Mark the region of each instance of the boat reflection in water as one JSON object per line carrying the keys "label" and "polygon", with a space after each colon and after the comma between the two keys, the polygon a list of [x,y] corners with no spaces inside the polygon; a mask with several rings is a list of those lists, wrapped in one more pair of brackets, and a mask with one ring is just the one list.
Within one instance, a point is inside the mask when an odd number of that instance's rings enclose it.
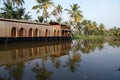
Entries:
{"label": "boat reflection in water", "polygon": [[51,43],[44,43],[32,42],[29,42],[25,43],[20,43],[4,45],[0,45],[0,65],[15,63],[23,61],[32,59],[37,58],[39,58],[47,56],[51,56],[55,55],[53,56],[58,56],[58,57],[65,54],[65,52],[69,51],[69,50],[71,46],[70,42],[59,42],[53,43],[55,42]]}
{"label": "boat reflection in water", "polygon": [[57,69],[60,65],[60,63],[57,57],[59,57],[63,55],[68,54],[68,52],[71,47],[71,42],[69,41],[60,41],[62,42],[57,42],[49,43],[51,42],[45,43],[33,42],[21,43],[17,43],[5,45],[0,45],[0,80],[34,80],[39,79],[46,80],[50,79],[50,77],[53,73],[53,71],[50,71],[47,68],[50,66],[48,62],[47,67],[46,69],[45,65],[46,67],[46,61],[49,61],[45,59],[47,59],[49,56],[51,60],[53,65],[55,65]]}

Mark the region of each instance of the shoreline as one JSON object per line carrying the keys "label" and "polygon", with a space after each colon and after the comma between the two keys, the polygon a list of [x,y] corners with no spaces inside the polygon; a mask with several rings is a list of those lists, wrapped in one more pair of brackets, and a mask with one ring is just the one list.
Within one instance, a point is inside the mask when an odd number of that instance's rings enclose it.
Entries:
{"label": "shoreline", "polygon": [[87,35],[78,35],[71,37],[74,39],[84,39],[82,40],[87,39],[102,39],[109,40],[120,39],[119,37],[108,36],[102,35],[93,35],[95,36]]}

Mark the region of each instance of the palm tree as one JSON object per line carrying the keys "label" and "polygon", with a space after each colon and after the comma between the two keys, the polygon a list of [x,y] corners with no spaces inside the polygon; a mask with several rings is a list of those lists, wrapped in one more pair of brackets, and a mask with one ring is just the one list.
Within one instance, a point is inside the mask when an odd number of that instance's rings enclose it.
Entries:
{"label": "palm tree", "polygon": [[25,12],[25,8],[24,8],[20,7],[22,8],[17,8],[17,10],[15,12],[16,16],[17,14],[16,19],[22,19],[22,15],[23,16]]}
{"label": "palm tree", "polygon": [[36,21],[42,23],[43,21],[43,17],[41,16],[36,17],[39,19]]}
{"label": "palm tree", "polygon": [[15,14],[14,8],[15,9],[10,2],[6,2],[5,4],[4,2],[4,7],[2,8],[0,8],[2,12],[0,13],[2,18],[10,18],[8,19],[14,18]]}
{"label": "palm tree", "polygon": [[43,22],[44,21],[47,14],[48,14],[47,9],[51,7],[52,5],[53,7],[53,2],[50,1],[52,0],[36,0],[37,3],[39,3],[31,8],[38,11],[36,12],[39,13],[42,8],[43,11],[43,15],[42,13],[43,18]]}
{"label": "palm tree", "polygon": [[90,35],[90,33],[92,29],[91,21],[89,20],[83,20],[82,23],[84,26],[83,28],[85,36],[86,35]]}
{"label": "palm tree", "polygon": [[31,12],[27,12],[24,16],[24,20],[28,20],[33,18],[30,17],[32,16],[28,14]]}
{"label": "palm tree", "polygon": [[112,35],[113,33],[113,36],[119,37],[120,33],[120,28],[117,28],[115,27],[109,30],[109,31]]}
{"label": "palm tree", "polygon": [[44,14],[45,21],[43,22],[47,23],[48,21],[48,19],[50,16],[49,12],[46,12],[45,16]]}
{"label": "palm tree", "polygon": [[95,35],[95,31],[97,27],[97,23],[94,21],[92,24],[93,31],[92,29],[92,35]]}
{"label": "palm tree", "polygon": [[56,7],[55,5],[55,9],[50,13],[55,17],[56,21],[55,19],[56,22],[61,22],[62,20],[61,16],[62,14],[62,9],[63,9],[61,5],[59,3]]}
{"label": "palm tree", "polygon": [[13,5],[15,5],[19,6],[24,4],[24,0],[2,0],[8,2],[9,2]]}
{"label": "palm tree", "polygon": [[64,9],[68,12],[66,13],[70,15],[70,21],[75,22],[73,23],[75,27],[78,21],[79,22],[82,20],[83,16],[81,13],[83,12],[79,9],[81,7],[77,5],[79,4],[72,4],[74,5],[70,5],[71,9]]}
{"label": "palm tree", "polygon": [[55,9],[59,15],[59,17],[61,17],[63,8],[59,3],[55,8]]}
{"label": "palm tree", "polygon": [[58,23],[62,23],[60,22],[64,19],[61,17],[60,16],[57,20]]}
{"label": "palm tree", "polygon": [[99,28],[100,34],[104,34],[105,28],[103,24],[101,23],[99,26]]}
{"label": "palm tree", "polygon": [[82,26],[83,28],[82,23],[78,22],[76,27],[78,28],[79,32],[79,34],[82,34]]}
{"label": "palm tree", "polygon": [[91,20],[88,20],[89,29],[88,30],[88,34],[91,35],[92,33],[92,27],[93,29],[91,22]]}
{"label": "palm tree", "polygon": [[105,34],[105,28],[103,24],[100,24],[98,27],[97,24],[95,21],[93,22],[90,20],[86,20],[86,19],[82,21],[83,29],[85,35],[94,35]]}
{"label": "palm tree", "polygon": [[57,19],[58,15],[56,11],[57,10],[54,10],[50,13],[54,16],[56,23],[57,21]]}
{"label": "palm tree", "polygon": [[21,7],[19,8],[13,7],[11,3],[10,2],[6,2],[5,4],[4,2],[4,7],[0,9],[3,11],[0,13],[1,14],[0,17],[4,18],[15,19],[25,19],[26,20],[31,19],[31,15],[30,17],[29,12],[25,13],[25,8]]}
{"label": "palm tree", "polygon": [[85,24],[86,26],[88,22],[85,18],[84,21],[83,19],[81,23],[83,26],[83,31],[85,35],[86,33],[85,30],[86,32],[85,26]]}
{"label": "palm tree", "polygon": [[71,9],[64,9],[68,12],[66,13],[70,15],[69,25],[72,26],[73,26],[72,34],[74,35],[78,34],[78,29],[74,27],[78,26],[77,25],[77,23],[81,21],[83,17],[82,13],[81,15],[82,12],[79,8],[81,7],[77,5],[79,4],[72,4],[74,5],[70,5]]}
{"label": "palm tree", "polygon": [[55,11],[57,15],[57,19],[56,20],[57,22],[61,22],[62,18],[61,17],[63,8],[62,7],[59,3],[55,8]]}
{"label": "palm tree", "polygon": [[86,24],[84,27],[84,34],[86,35],[90,34],[88,33],[90,28],[89,25],[90,24]]}
{"label": "palm tree", "polygon": [[82,21],[82,25],[86,25],[88,21],[85,19],[83,20]]}
{"label": "palm tree", "polygon": [[18,5],[19,6],[24,4],[24,0],[12,0],[14,4]]}

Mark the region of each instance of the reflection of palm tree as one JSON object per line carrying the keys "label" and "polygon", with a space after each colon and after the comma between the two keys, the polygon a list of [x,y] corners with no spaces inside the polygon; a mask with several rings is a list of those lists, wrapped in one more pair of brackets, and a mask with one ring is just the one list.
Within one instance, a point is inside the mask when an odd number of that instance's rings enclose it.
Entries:
{"label": "reflection of palm tree", "polygon": [[35,67],[32,68],[32,71],[36,73],[36,79],[39,80],[51,80],[51,77],[50,76],[54,73],[52,71],[48,71],[45,67],[44,60],[42,60],[42,66],[41,68],[37,62],[35,66]]}
{"label": "reflection of palm tree", "polygon": [[99,42],[98,46],[99,50],[102,50],[104,46],[104,42],[103,44],[104,41],[103,40],[99,40]]}
{"label": "reflection of palm tree", "polygon": [[82,46],[80,46],[80,48],[81,52],[86,53],[90,53],[91,49],[91,44],[90,46],[91,42],[90,40],[83,40],[82,42]]}
{"label": "reflection of palm tree", "polygon": [[120,67],[118,67],[116,71],[120,71]]}
{"label": "reflection of palm tree", "polygon": [[4,77],[0,77],[0,80],[11,80],[8,78]]}
{"label": "reflection of palm tree", "polygon": [[61,65],[61,62],[59,58],[56,58],[53,56],[52,55],[51,60],[53,64],[53,67],[54,65],[56,69],[60,69]]}
{"label": "reflection of palm tree", "polygon": [[78,53],[73,54],[71,57],[69,54],[67,61],[65,62],[66,64],[62,66],[67,67],[68,67],[69,71],[74,72],[78,69],[76,68],[80,66],[79,63],[81,61],[80,54]]}
{"label": "reflection of palm tree", "polygon": [[95,50],[96,46],[97,48],[98,46],[99,50],[102,50],[104,46],[104,42],[106,41],[103,40],[77,40],[74,46],[72,46],[72,51],[79,51],[79,50],[83,53],[90,53],[90,52]]}
{"label": "reflection of palm tree", "polygon": [[9,71],[9,74],[12,76],[8,77],[11,79],[12,78],[15,80],[22,80],[22,77],[24,73],[23,73],[25,68],[24,63],[19,63],[17,64],[11,64],[6,66],[5,69]]}
{"label": "reflection of palm tree", "polygon": [[60,69],[61,63],[59,59],[57,59],[54,65],[55,65],[56,69]]}
{"label": "reflection of palm tree", "polygon": [[120,47],[120,40],[119,39],[115,39],[111,41],[108,41],[109,45],[113,47]]}

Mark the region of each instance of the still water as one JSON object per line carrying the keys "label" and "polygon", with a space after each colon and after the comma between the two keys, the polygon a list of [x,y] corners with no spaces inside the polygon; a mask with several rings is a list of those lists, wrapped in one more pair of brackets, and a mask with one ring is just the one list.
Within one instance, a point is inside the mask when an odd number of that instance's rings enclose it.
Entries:
{"label": "still water", "polygon": [[8,44],[3,44],[5,45],[0,44],[0,80],[120,80],[120,41],[118,40],[111,41],[99,40],[74,40],[72,41],[50,42],[45,43],[35,42],[20,43]]}

